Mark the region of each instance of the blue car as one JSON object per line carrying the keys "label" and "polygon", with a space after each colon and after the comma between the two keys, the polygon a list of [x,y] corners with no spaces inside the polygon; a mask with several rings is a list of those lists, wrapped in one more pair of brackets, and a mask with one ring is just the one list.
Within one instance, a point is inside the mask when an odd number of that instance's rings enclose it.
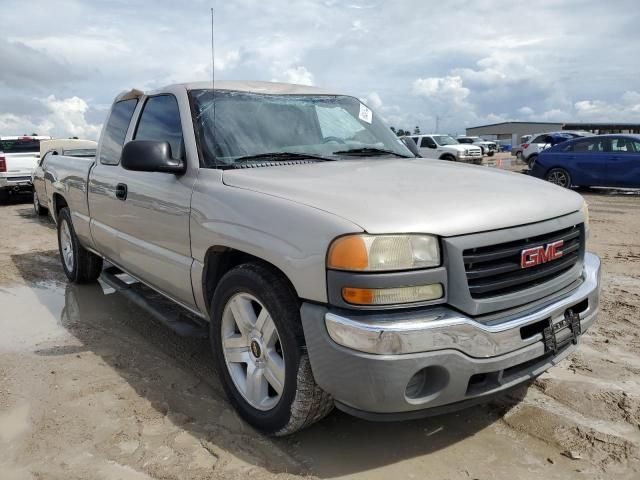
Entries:
{"label": "blue car", "polygon": [[543,179],[563,187],[569,188],[575,186],[640,187],[640,135],[618,134],[613,134],[571,139],[540,152],[534,164],[531,168],[530,175]]}

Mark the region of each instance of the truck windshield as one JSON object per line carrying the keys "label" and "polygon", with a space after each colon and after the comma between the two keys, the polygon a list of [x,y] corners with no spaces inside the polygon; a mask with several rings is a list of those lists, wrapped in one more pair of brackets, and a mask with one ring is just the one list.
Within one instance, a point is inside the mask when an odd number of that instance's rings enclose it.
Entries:
{"label": "truck windshield", "polygon": [[225,91],[215,91],[215,116],[212,90],[194,90],[190,92],[197,135],[205,166],[216,168],[232,167],[244,157],[274,153],[295,153],[326,157],[333,159],[353,158],[350,154],[376,149],[378,157],[386,151],[394,158],[402,157],[413,158],[412,154],[381,119],[353,97],[324,95],[280,95]]}
{"label": "truck windshield", "polygon": [[434,140],[437,144],[442,146],[447,145],[452,145],[459,144],[459,142],[450,136],[446,135],[434,135],[433,138]]}

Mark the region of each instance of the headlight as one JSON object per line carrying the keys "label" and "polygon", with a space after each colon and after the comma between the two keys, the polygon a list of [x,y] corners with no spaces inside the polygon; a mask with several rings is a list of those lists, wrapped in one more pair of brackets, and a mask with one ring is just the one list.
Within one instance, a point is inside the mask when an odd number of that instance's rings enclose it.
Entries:
{"label": "headlight", "polygon": [[584,222],[585,226],[588,226],[589,224],[589,217],[588,204],[583,199],[583,203],[581,209],[581,210],[584,216]]}
{"label": "headlight", "polygon": [[374,235],[358,234],[341,237],[333,242],[329,249],[327,264],[328,268],[341,270],[356,271],[386,271],[415,269],[435,267],[440,264],[440,256],[437,238],[430,235]]}

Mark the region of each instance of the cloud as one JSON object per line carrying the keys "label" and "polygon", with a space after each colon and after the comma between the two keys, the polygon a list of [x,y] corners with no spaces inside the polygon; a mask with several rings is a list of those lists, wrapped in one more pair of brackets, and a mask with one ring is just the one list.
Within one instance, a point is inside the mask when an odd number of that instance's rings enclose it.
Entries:
{"label": "cloud", "polygon": [[86,118],[89,106],[83,99],[76,97],[58,99],[52,95],[37,101],[45,108],[47,113],[35,118],[29,115],[16,115],[12,113],[0,113],[0,130],[6,135],[15,135],[36,133],[40,135],[49,135],[64,138],[74,136],[81,138],[95,139],[99,136],[101,125],[90,123]]}
{"label": "cloud", "polygon": [[[524,0],[483,2],[455,2],[445,8],[434,0],[408,0],[401,4],[371,0],[302,0],[293,3],[286,0],[238,0],[234,2],[215,2],[216,79],[278,80],[323,86],[365,99],[379,115],[405,129],[419,124],[424,132],[437,127],[458,134],[466,127],[499,119],[607,120],[637,121],[640,107],[635,59],[638,41],[637,16],[618,14],[637,10],[637,0],[619,0],[616,9],[598,0],[559,3],[546,0],[536,5],[536,14],[517,22],[530,7]],[[104,113],[97,105],[109,105],[117,92],[130,88],[153,89],[169,83],[211,79],[211,63],[209,6],[200,0],[181,2],[141,0],[137,2],[64,0],[64,8],[52,8],[48,0],[31,0],[26,11],[22,0],[3,0],[0,40],[0,113],[4,125],[22,125],[90,133]],[[55,117],[44,100],[51,94],[58,102],[78,97],[89,107],[83,114],[65,103],[65,119]]]}
{"label": "cloud", "polygon": [[313,74],[307,70],[304,66],[297,66],[288,68],[283,72],[282,81],[289,83],[304,85],[313,85]]}

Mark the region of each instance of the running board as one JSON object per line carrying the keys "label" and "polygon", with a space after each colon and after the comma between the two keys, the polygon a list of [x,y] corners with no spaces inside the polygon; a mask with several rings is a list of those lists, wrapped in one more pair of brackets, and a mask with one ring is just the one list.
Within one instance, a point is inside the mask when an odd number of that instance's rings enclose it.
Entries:
{"label": "running board", "polygon": [[156,320],[170,329],[178,335],[183,337],[198,338],[204,339],[208,337],[208,328],[198,323],[196,316],[174,302],[145,286],[114,266],[109,266],[103,270],[99,278],[105,294],[113,293],[106,290],[105,285],[122,295],[130,301],[147,312]]}

